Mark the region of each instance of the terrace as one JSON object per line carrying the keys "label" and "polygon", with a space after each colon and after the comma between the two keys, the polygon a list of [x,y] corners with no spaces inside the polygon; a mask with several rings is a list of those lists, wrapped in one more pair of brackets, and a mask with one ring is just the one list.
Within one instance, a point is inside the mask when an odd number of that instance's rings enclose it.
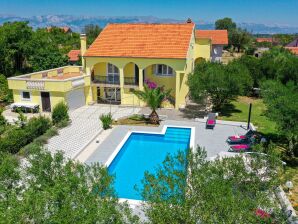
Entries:
{"label": "terrace", "polygon": [[63,67],[47,70],[31,73],[14,77],[9,78],[8,80],[12,89],[25,89],[32,90],[53,91],[68,91],[72,88],[77,86],[84,85],[86,80],[83,79],[87,76],[83,71],[81,66],[66,66]]}

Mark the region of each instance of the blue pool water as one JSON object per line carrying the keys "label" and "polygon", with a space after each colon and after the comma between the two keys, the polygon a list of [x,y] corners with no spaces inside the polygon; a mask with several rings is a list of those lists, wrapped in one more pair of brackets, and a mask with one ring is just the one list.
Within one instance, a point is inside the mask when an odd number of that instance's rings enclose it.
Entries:
{"label": "blue pool water", "polygon": [[141,196],[139,194],[135,189],[135,185],[142,189],[141,179],[142,181],[145,171],[154,172],[155,168],[163,162],[167,154],[174,155],[178,153],[178,151],[185,151],[189,148],[191,131],[191,128],[178,128],[168,127],[165,134],[132,133],[123,146],[108,168],[109,173],[116,176],[114,186],[119,198],[142,200]]}

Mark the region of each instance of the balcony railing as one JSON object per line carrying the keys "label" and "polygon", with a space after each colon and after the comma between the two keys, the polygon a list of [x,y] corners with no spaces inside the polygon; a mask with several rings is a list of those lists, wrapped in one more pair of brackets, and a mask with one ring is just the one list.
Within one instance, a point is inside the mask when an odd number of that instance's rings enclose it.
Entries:
{"label": "balcony railing", "polygon": [[124,85],[130,85],[137,86],[139,84],[135,78],[133,77],[124,77]]}
{"label": "balcony railing", "polygon": [[[92,80],[93,82],[94,83],[103,84],[120,85],[120,80],[119,76],[94,76]],[[138,84],[138,83],[134,77],[124,77],[124,85],[132,85],[137,86]]]}
{"label": "balcony railing", "polygon": [[107,84],[120,85],[120,83],[119,76],[94,76],[92,81],[95,83],[103,84]]}

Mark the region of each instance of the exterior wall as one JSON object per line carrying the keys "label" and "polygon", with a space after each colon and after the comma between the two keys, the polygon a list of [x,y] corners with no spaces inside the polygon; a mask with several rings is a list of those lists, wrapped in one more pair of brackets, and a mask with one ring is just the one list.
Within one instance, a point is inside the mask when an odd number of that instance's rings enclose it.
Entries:
{"label": "exterior wall", "polygon": [[194,57],[195,59],[199,58],[203,58],[207,60],[207,61],[210,60],[211,54],[211,41],[208,39],[196,39],[195,42],[195,52]]}
{"label": "exterior wall", "polygon": [[[135,63],[139,69],[139,89],[143,89],[143,70],[155,64],[164,64],[169,66],[173,68],[176,73],[186,73],[187,66],[186,65],[187,59],[170,59],[136,58],[123,58],[101,57],[85,57],[86,65],[86,74],[90,75],[92,70],[94,69],[94,74],[96,75],[101,73],[100,66],[104,63],[109,63],[113,64],[119,68],[120,78],[121,99],[121,103],[125,105],[132,105],[132,100],[136,106],[137,104],[134,102],[138,102],[134,96],[124,86],[124,77],[131,77],[131,75],[134,75],[133,69]],[[176,83],[175,78],[165,77],[157,77],[152,75],[152,72],[145,72],[145,77],[157,82],[158,85],[165,85],[166,89],[173,88],[173,94],[176,94]],[[92,88],[94,89],[89,93],[93,93],[93,97],[88,96],[88,99],[93,99],[93,101],[96,101],[96,89]],[[140,101],[140,105],[144,105],[144,103]],[[175,107],[178,108],[178,103]],[[104,73],[106,75],[106,68]],[[183,89],[187,89],[184,86]],[[177,86],[181,86],[180,84]]]}
{"label": "exterior wall", "polygon": [[223,49],[223,45],[212,45],[211,57],[211,61],[214,62],[221,62],[222,55]]}
{"label": "exterior wall", "polygon": [[193,34],[190,41],[190,44],[187,55],[187,61],[186,65],[185,72],[177,72],[176,75],[176,103],[175,108],[177,109],[180,107],[184,107],[186,104],[186,98],[189,92],[189,89],[187,84],[188,76],[189,74],[193,72],[194,68],[195,53],[196,48],[195,31],[193,31]]}
{"label": "exterior wall", "polygon": [[[66,102],[65,95],[66,97],[65,93],[61,92],[50,92],[51,109],[52,111],[54,107],[57,103],[58,103],[62,101]],[[39,91],[40,105],[40,109],[41,107],[41,102],[40,93]]]}
{"label": "exterior wall", "polygon": [[[30,90],[23,90],[30,92],[31,99],[29,100],[22,100],[21,94],[22,90],[13,90],[13,92],[14,102],[25,103],[32,103],[37,104],[40,106],[40,110],[42,109],[41,96],[41,92],[45,92],[46,91]],[[58,103],[65,100],[65,94],[62,92],[50,92],[50,95],[51,109]]]}
{"label": "exterior wall", "polygon": [[159,86],[164,86],[166,90],[172,89],[171,94],[174,98],[176,94],[175,89],[176,91],[176,77],[175,73],[173,76],[160,76],[155,74],[154,67],[152,64],[145,69],[145,79],[150,79],[148,80],[153,81]]}
{"label": "exterior wall", "polygon": [[121,100],[121,104],[126,105],[130,105],[141,106],[141,101],[132,93],[131,93],[129,88],[124,88],[124,93]]}
{"label": "exterior wall", "polygon": [[132,63],[128,63],[124,68],[124,75],[125,77],[129,77],[131,78],[135,77],[135,64],[131,62]]}
{"label": "exterior wall", "polygon": [[107,63],[103,62],[105,63],[101,63],[94,65],[94,69],[93,72],[94,70],[94,75],[97,76],[105,76],[107,73]]}

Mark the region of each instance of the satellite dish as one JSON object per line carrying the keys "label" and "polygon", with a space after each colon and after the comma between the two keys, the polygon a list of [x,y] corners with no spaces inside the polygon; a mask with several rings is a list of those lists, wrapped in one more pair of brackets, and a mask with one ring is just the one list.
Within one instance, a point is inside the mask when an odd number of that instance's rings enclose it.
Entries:
{"label": "satellite dish", "polygon": [[214,54],[217,54],[218,52],[216,48],[213,49]]}

